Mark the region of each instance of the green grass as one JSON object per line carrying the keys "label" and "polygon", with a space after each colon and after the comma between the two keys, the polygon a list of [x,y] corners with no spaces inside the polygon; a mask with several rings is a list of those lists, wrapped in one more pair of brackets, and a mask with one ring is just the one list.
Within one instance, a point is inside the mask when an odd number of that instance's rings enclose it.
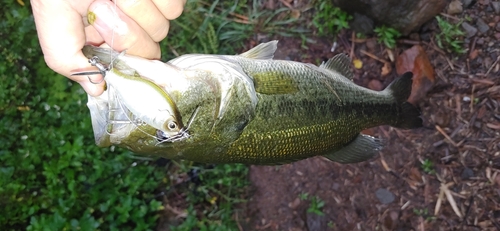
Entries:
{"label": "green grass", "polygon": [[303,201],[309,201],[309,206],[307,210],[308,213],[313,213],[320,216],[323,216],[324,214],[322,210],[325,204],[325,203],[322,199],[317,196],[313,196],[308,194],[309,193],[303,193],[299,194],[299,199]]}
{"label": "green grass", "polygon": [[314,12],[313,20],[312,21],[320,36],[334,36],[344,29],[349,29],[349,22],[354,18],[346,12],[337,7],[335,7],[331,1],[324,0],[316,2],[316,12]]}
{"label": "green grass", "polygon": [[[248,167],[239,164],[204,165],[185,161],[171,162],[166,165],[157,165],[155,160],[136,156],[131,152],[118,148],[100,148],[95,145],[88,110],[86,106],[87,96],[78,84],[56,74],[46,66],[38,42],[28,1],[24,7],[14,1],[4,3],[2,12],[5,16],[0,23],[0,54],[3,59],[0,63],[0,165],[0,227],[4,230],[152,230],[156,228],[159,216],[169,207],[182,211],[183,215],[171,224],[171,230],[237,230],[235,214],[240,212],[240,205],[245,202]],[[249,38],[256,39],[258,34],[289,36],[297,36],[307,30],[299,26],[292,30],[286,27],[297,22],[287,7],[272,11],[260,9],[259,1],[215,2],[211,3],[191,0],[187,4],[183,16],[172,22],[170,34],[161,44],[164,61],[186,53],[204,53],[233,54],[240,52]]]}
{"label": "green grass", "polygon": [[226,54],[235,54],[241,52],[246,42],[250,39],[257,40],[257,35],[261,34],[266,36],[270,39],[273,35],[286,36],[302,36],[308,30],[302,27],[298,19],[293,18],[290,9],[285,7],[272,11],[262,9],[258,0],[248,1],[215,1],[211,3],[198,0],[189,0],[186,5],[183,14],[177,19],[171,22],[171,29],[167,38],[160,44],[164,49],[162,60],[167,60],[171,59],[179,55],[191,53]]}
{"label": "green grass", "polygon": [[461,27],[462,21],[452,24],[438,16],[435,17],[438,23],[438,27],[440,28],[440,32],[436,35],[435,39],[437,44],[439,48],[444,49],[448,52],[453,53],[462,54],[466,53],[466,49],[463,46],[463,37],[465,34]]}
{"label": "green grass", "polygon": [[384,26],[376,27],[374,30],[377,36],[377,39],[379,43],[383,43],[387,48],[391,49],[395,47],[396,43],[396,39],[401,36],[401,33],[396,30],[396,29],[382,25]]}
{"label": "green grass", "polygon": [[421,166],[423,171],[429,174],[433,174],[435,173],[434,166],[433,162],[431,160],[427,159],[425,159],[422,163],[422,165]]}

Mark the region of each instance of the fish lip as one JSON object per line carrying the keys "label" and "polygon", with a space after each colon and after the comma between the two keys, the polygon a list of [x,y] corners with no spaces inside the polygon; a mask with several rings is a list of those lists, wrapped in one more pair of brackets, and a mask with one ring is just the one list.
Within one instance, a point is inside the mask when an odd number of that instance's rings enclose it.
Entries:
{"label": "fish lip", "polygon": [[165,134],[163,131],[159,130],[157,130],[156,134],[157,140],[159,143],[158,144],[166,143],[170,143],[179,142],[187,139],[191,137],[189,130],[184,127],[178,132],[178,133],[172,136],[165,136]]}

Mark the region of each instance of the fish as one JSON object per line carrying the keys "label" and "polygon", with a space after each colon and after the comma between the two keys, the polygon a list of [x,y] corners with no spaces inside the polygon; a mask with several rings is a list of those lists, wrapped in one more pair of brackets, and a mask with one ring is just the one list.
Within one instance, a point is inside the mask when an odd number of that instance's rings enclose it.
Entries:
{"label": "fish", "polygon": [[[90,59],[97,57],[104,68],[99,69],[110,87],[103,95],[96,97],[89,96],[88,106],[90,110],[97,145],[103,147],[114,145],[126,148],[138,154],[205,163],[239,163],[259,165],[269,165],[284,164],[316,156],[322,156],[332,161],[345,164],[371,160],[383,147],[382,140],[360,133],[366,129],[382,125],[388,125],[402,129],[412,129],[421,127],[423,122],[419,108],[407,102],[412,86],[412,73],[408,72],[397,78],[382,91],[374,91],[355,84],[353,80],[354,74],[350,66],[351,61],[345,53],[336,55],[319,66],[293,61],[273,59],[279,41],[269,41],[238,55],[185,54],[167,62],[146,59],[107,49],[90,46],[83,47],[83,54]],[[156,118],[175,118],[178,125],[177,130],[167,133],[154,123],[143,118],[156,109],[159,113]],[[142,120],[142,125],[129,121]]]}

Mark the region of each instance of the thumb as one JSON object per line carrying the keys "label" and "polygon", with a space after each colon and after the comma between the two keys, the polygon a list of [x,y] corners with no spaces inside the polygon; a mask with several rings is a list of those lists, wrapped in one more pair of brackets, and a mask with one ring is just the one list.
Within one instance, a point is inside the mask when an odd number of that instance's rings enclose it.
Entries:
{"label": "thumb", "polygon": [[105,81],[103,80],[101,75],[96,75],[92,76],[87,76],[85,80],[79,81],[78,82],[83,88],[90,96],[97,96],[101,95],[104,91],[106,87]]}

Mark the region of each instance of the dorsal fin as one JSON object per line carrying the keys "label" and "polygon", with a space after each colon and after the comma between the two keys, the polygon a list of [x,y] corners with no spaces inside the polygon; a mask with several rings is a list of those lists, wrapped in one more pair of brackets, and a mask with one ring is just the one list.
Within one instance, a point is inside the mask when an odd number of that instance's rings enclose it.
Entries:
{"label": "dorsal fin", "polygon": [[277,46],[278,40],[274,40],[266,43],[262,43],[255,47],[239,55],[247,58],[258,59],[272,59],[277,48]]}
{"label": "dorsal fin", "polygon": [[326,62],[323,62],[320,66],[320,68],[324,68],[324,69],[337,72],[344,76],[350,80],[352,80],[354,75],[351,69],[350,64],[351,60],[350,59],[346,54],[341,53],[336,55],[330,59]]}

